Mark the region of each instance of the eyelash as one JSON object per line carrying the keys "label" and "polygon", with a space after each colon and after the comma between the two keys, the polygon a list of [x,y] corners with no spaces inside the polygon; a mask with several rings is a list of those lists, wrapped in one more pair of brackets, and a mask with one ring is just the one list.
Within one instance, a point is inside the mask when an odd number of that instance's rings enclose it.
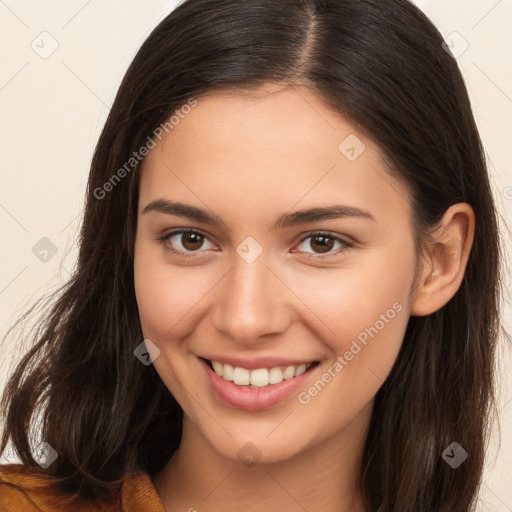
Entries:
{"label": "eyelash", "polygon": [[334,252],[329,252],[325,254],[311,253],[306,253],[306,259],[310,259],[312,258],[317,260],[320,259],[331,258],[346,252],[351,248],[352,248],[354,244],[330,232],[321,231],[319,232],[313,232],[306,235],[300,240],[299,245],[303,243],[305,240],[319,236],[327,237],[332,239],[336,242],[340,242],[342,246],[341,248]]}
{"label": "eyelash", "polygon": [[[309,238],[312,238],[318,236],[323,236],[331,238],[335,241],[340,242],[344,247],[335,252],[330,252],[325,254],[307,253],[306,258],[322,259],[331,257],[343,253],[352,248],[354,244],[332,233],[319,231],[321,232],[312,232],[305,236],[300,240],[299,245]],[[173,236],[180,233],[199,234],[206,238],[208,238],[206,234],[196,229],[184,228],[178,228],[159,237],[155,240],[163,245]],[[197,253],[201,251],[188,252],[180,251],[169,246],[165,249],[186,259],[198,257]]]}

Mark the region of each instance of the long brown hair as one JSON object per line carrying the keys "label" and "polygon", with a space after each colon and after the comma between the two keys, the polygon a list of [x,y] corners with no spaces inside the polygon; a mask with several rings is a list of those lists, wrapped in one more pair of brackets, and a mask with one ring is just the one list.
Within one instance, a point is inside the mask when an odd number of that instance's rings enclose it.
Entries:
{"label": "long brown hair", "polygon": [[[10,439],[24,464],[39,468],[31,453],[30,420],[41,409],[42,436],[59,455],[46,472],[59,480],[60,489],[89,499],[116,491],[125,472],[139,468],[153,475],[162,468],[180,444],[182,411],[153,368],[142,365],[133,352],[143,339],[134,290],[133,257],[140,162],[125,166],[163,121],[191,99],[212,90],[253,88],[268,82],[307,86],[382,148],[391,171],[407,184],[413,201],[415,235],[420,250],[429,230],[453,203],[468,202],[476,214],[475,239],[463,281],[455,296],[441,309],[426,317],[411,317],[395,366],[377,394],[361,468],[361,485],[370,511],[387,512],[473,511],[481,479],[491,419],[495,410],[495,355],[499,333],[500,255],[496,213],[482,147],[464,82],[454,57],[448,53],[438,30],[420,10],[406,0],[189,0],[182,3],[159,24],[143,44],[126,73],[96,147],[90,171],[77,267],[70,280],[59,292],[33,336],[33,346],[16,367],[0,402],[5,420],[1,451]],[[454,441],[468,452],[470,459],[455,470],[440,455]],[[112,179],[124,165],[123,179]]]}

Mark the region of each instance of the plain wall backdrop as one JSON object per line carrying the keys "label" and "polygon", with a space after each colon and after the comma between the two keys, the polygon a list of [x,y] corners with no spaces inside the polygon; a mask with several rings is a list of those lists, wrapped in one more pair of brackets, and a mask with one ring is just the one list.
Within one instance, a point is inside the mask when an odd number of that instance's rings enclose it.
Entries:
{"label": "plain wall backdrop", "polygon": [[[0,340],[17,318],[37,299],[67,280],[76,258],[76,241],[92,152],[124,72],[144,39],[163,17],[176,5],[175,1],[154,0],[150,1],[51,0],[44,2],[21,0],[0,0],[0,42],[1,52],[0,83],[0,178]],[[512,0],[417,0],[416,4],[432,19],[453,51],[466,81],[480,133],[488,156],[490,174],[500,214],[505,248],[510,248],[509,224],[512,217],[512,73],[510,55],[512,48]],[[512,366],[510,349],[502,340],[500,406],[501,440],[496,427],[490,448],[479,511],[500,512],[512,511]],[[16,337],[1,345],[0,372],[0,390],[24,348]],[[504,319],[506,328],[512,332],[512,313],[508,293],[504,298]],[[510,267],[506,267],[505,288],[510,289]],[[0,460],[16,462],[15,457],[7,456]]]}

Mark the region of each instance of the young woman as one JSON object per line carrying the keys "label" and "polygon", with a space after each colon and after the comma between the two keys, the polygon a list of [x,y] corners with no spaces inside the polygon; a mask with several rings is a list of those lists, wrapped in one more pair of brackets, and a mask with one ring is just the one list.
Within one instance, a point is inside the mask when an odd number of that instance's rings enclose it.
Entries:
{"label": "young woman", "polygon": [[[34,345],[13,374],[3,395],[4,431],[1,449],[11,440],[24,465],[3,465],[0,474],[0,510],[291,511],[358,512],[468,512],[474,510],[482,474],[488,430],[494,409],[494,363],[499,324],[499,247],[496,216],[483,151],[463,79],[439,32],[422,12],[406,0],[187,0],[171,13],[149,36],[126,73],[97,146],[91,167],[77,268],[36,333]],[[40,412],[41,436],[32,436],[31,421]]]}

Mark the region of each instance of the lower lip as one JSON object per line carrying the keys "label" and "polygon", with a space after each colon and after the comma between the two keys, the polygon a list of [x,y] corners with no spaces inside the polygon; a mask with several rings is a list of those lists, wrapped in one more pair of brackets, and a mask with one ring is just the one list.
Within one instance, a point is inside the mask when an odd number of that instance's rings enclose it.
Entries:
{"label": "lower lip", "polygon": [[304,386],[305,381],[318,366],[316,365],[311,367],[304,373],[297,377],[285,380],[280,383],[270,385],[260,388],[253,388],[249,386],[240,386],[226,380],[218,375],[213,371],[205,360],[200,358],[199,360],[205,372],[211,386],[218,397],[225,403],[231,406],[250,411],[261,411],[277,405],[283,402],[298,392],[300,388]]}

